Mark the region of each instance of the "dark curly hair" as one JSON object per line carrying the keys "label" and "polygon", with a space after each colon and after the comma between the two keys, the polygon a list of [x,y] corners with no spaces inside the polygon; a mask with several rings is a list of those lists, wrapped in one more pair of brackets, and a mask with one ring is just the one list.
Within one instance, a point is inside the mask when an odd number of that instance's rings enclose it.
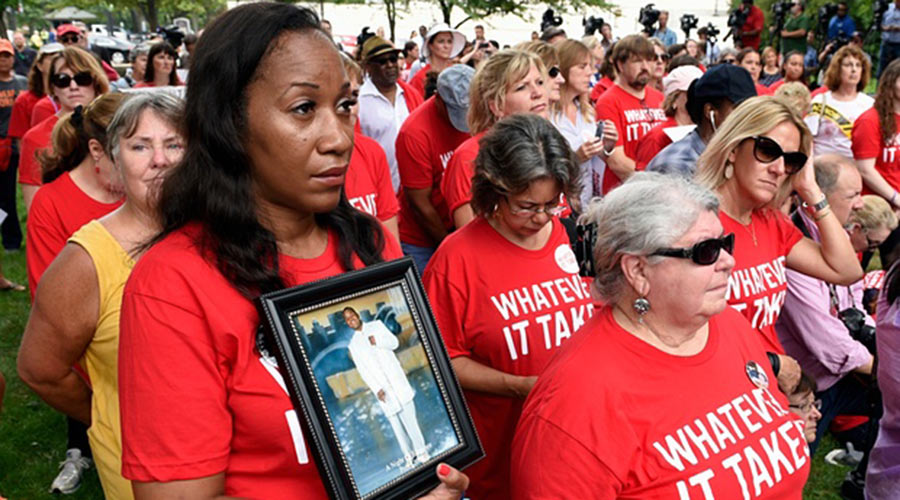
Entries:
{"label": "dark curly hair", "polygon": [[[320,31],[318,17],[309,9],[281,3],[255,3],[240,6],[223,14],[211,23],[198,41],[192,63],[191,82],[187,87],[184,124],[187,145],[182,162],[164,181],[159,204],[163,229],[154,242],[190,223],[199,223],[203,229],[198,244],[204,255],[211,255],[217,267],[231,284],[248,299],[286,287],[280,275],[277,243],[274,235],[259,222],[257,206],[252,190],[252,163],[244,146],[247,135],[247,87],[256,77],[257,68],[281,35],[288,32],[304,33]],[[335,232],[341,266],[352,271],[354,254],[366,265],[382,261],[385,237],[377,220],[353,208],[342,193],[339,203],[332,211],[315,215],[316,224]]]}

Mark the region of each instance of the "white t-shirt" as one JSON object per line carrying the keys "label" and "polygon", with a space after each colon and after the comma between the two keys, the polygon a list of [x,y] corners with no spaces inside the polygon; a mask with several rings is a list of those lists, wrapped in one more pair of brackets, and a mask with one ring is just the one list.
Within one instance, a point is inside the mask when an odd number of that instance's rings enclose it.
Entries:
{"label": "white t-shirt", "polygon": [[830,90],[813,98],[811,105],[811,112],[806,116],[805,121],[813,135],[816,155],[831,153],[839,154],[845,157],[853,158],[851,147],[851,136],[853,124],[861,114],[872,107],[874,103],[873,98],[861,92],[857,96],[853,101],[837,101]]}

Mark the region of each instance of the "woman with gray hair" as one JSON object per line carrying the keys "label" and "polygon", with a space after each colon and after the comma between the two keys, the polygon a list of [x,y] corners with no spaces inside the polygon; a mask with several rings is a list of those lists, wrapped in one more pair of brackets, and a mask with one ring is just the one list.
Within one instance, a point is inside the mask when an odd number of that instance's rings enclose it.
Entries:
{"label": "woman with gray hair", "polygon": [[[133,497],[131,482],[122,477],[117,361],[118,357],[119,317],[124,285],[146,242],[159,230],[156,213],[157,187],[168,170],[180,161],[183,141],[178,125],[182,110],[181,101],[165,93],[141,93],[128,98],[121,104],[108,126],[107,155],[112,158],[127,197],[123,205],[103,218],[89,222],[73,234],[64,248],[42,276],[19,352],[18,368],[21,378],[50,405],[69,416],[90,424],[88,435],[106,498],[126,499]],[[77,364],[85,367],[91,386],[70,368]]]}
{"label": "woman with gray hair", "polygon": [[471,205],[477,217],[444,240],[424,272],[424,283],[454,368],[462,386],[487,457],[467,470],[472,485],[467,492],[473,498],[510,499],[509,451],[523,401],[552,354],[585,323],[594,311],[589,291],[581,276],[567,233],[557,217],[563,210],[563,196],[571,202],[579,199],[579,164],[564,138],[548,120],[532,114],[516,114],[498,121],[481,141],[473,180]]}
{"label": "woman with gray hair", "polygon": [[[756,499],[799,499],[811,465],[801,427],[793,422],[785,396],[769,389],[774,377],[764,351],[747,320],[726,304],[727,281],[733,265],[734,234],[726,234],[718,218],[719,199],[712,192],[685,179],[641,171],[592,206],[583,218],[597,226],[594,291],[605,304],[549,362],[525,404],[512,447],[512,494],[516,499],[561,498],[743,498],[750,482],[757,485],[761,467],[766,469],[766,488],[755,487]],[[762,456],[773,460],[773,447],[784,460],[763,462]]]}

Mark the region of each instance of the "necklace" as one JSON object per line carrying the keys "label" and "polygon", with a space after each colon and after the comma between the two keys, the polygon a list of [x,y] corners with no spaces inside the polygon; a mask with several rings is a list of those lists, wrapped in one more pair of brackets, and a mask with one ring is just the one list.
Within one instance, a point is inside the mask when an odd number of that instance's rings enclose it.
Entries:
{"label": "necklace", "polygon": [[752,212],[751,213],[750,223],[745,224],[737,218],[733,216],[724,209],[720,209],[730,218],[736,222],[749,233],[752,239],[754,246],[758,246],[758,242],[754,226],[753,227]]}

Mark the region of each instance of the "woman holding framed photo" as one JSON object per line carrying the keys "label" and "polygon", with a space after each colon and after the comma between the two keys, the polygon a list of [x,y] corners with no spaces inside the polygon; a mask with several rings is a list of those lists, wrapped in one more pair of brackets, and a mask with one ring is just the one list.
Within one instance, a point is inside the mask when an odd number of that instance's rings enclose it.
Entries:
{"label": "woman holding framed photo", "polygon": [[[376,219],[353,208],[341,192],[352,148],[353,126],[351,108],[355,103],[337,50],[312,11],[286,4],[255,2],[227,11],[210,24],[197,44],[185,106],[186,147],[182,163],[163,182],[159,204],[162,231],[134,268],[123,297],[119,364],[123,446],[123,476],[132,480],[136,499],[245,497],[326,499],[327,494],[281,376],[271,365],[265,341],[258,341],[259,316],[252,300],[261,294],[331,276],[401,256],[398,242],[388,237]],[[443,484],[433,491],[434,498],[458,498],[468,482],[464,475],[441,463],[436,469]]]}

